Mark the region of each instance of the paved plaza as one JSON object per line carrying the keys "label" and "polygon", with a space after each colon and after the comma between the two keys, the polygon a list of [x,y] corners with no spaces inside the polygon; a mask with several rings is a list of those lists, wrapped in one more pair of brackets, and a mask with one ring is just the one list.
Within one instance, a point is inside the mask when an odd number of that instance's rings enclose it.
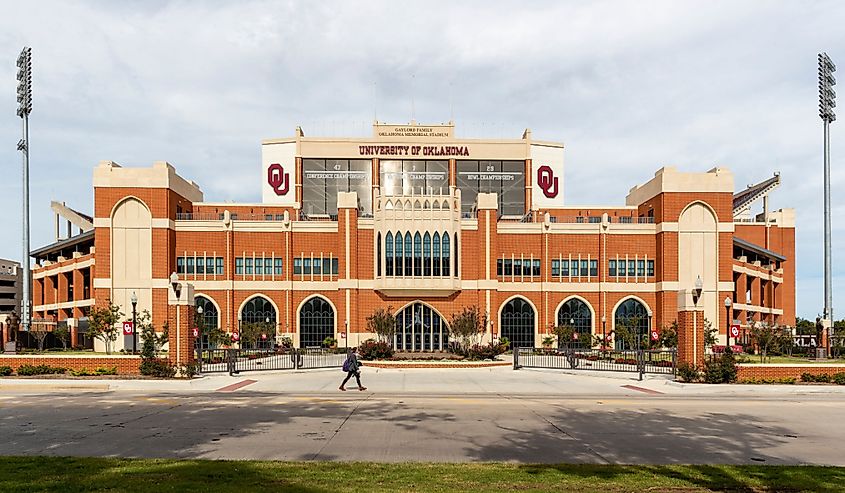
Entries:
{"label": "paved plaza", "polygon": [[346,393],[336,390],[343,373],[333,370],[207,376],[190,381],[112,380],[0,380],[0,439],[3,454],[244,459],[474,462],[479,461],[614,463],[845,464],[845,457],[837,453],[845,435],[838,423],[845,399],[841,386],[733,386],[681,385],[664,378],[647,378],[641,382],[629,374],[597,374],[500,368],[480,369],[364,369],[363,380],[368,390],[360,393],[352,384]]}

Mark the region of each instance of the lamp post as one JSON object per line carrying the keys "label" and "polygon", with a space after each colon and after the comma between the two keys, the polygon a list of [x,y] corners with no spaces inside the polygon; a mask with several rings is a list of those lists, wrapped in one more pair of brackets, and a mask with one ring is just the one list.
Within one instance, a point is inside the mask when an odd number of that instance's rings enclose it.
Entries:
{"label": "lamp post", "polygon": [[694,284],[693,297],[694,305],[696,309],[693,310],[693,363],[697,366],[697,338],[698,334],[697,325],[697,305],[703,290],[703,282],[699,274]]}
{"label": "lamp post", "polygon": [[176,348],[176,357],[177,365],[181,360],[181,343],[180,345],[181,337],[180,314],[180,306],[179,304],[181,292],[181,283],[179,283],[179,279],[176,272],[172,272],[170,278],[170,282],[176,298],[176,315],[177,319],[176,326],[176,336],[177,341]]}
{"label": "lamp post", "polygon": [[204,321],[202,318],[204,310],[202,306],[197,306],[196,310],[197,316],[197,322],[194,322],[198,329],[198,336],[196,340],[195,339],[195,344],[200,352],[203,348],[202,341],[202,336],[199,330],[200,328],[204,329]]}
{"label": "lamp post", "polygon": [[726,309],[726,347],[730,346],[731,317],[731,313],[730,312],[732,304],[732,300],[731,300],[730,296],[727,296],[724,301],[724,305]]}
{"label": "lamp post", "polygon": [[18,85],[17,92],[17,101],[19,105],[16,113],[23,120],[23,137],[18,141],[17,149],[23,153],[23,175],[22,198],[23,229],[22,242],[23,252],[22,266],[23,266],[21,319],[24,331],[29,331],[31,320],[31,297],[30,242],[29,207],[29,151],[28,128],[28,117],[32,110],[31,63],[31,48],[24,46],[17,60],[18,71],[17,76]]}
{"label": "lamp post", "polygon": [[[830,166],[829,143],[829,126],[836,118],[834,111],[836,94],[832,88],[836,83],[833,73],[836,69],[835,65],[826,53],[819,53],[818,57],[819,69],[819,116],[823,120],[824,132],[824,317],[827,321],[828,331],[828,336],[832,334],[833,327],[831,269],[831,221],[830,198]],[[828,337],[828,346],[831,338]]]}
{"label": "lamp post", "polygon": [[605,349],[607,345],[606,324],[606,316],[602,314],[602,332],[603,338],[601,347]]}
{"label": "lamp post", "polygon": [[132,307],[133,335],[133,354],[137,354],[137,305],[138,299],[136,294],[133,290],[130,299]]}

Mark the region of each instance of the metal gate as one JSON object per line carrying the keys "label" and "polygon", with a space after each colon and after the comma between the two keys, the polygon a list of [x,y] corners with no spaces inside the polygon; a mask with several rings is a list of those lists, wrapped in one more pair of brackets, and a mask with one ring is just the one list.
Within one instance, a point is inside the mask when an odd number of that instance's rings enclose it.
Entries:
{"label": "metal gate", "polygon": [[676,370],[676,351],[672,350],[661,351],[657,350],[602,351],[597,349],[557,349],[515,348],[514,353],[514,369],[531,368],[570,369],[574,370],[632,372],[638,373],[641,380],[644,373],[655,374],[669,374],[674,375]]}
{"label": "metal gate", "polygon": [[307,369],[341,367],[346,358],[346,353],[324,348],[309,348],[301,349],[289,348],[267,349],[255,348],[257,349],[204,349],[198,352],[197,364],[199,373],[224,373],[235,374],[246,371],[261,371]]}

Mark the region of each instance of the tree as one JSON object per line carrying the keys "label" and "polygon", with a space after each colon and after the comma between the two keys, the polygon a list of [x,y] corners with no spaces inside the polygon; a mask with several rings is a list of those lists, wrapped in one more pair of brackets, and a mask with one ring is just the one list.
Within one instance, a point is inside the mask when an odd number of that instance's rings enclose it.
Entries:
{"label": "tree", "polygon": [[139,331],[142,342],[142,346],[141,355],[142,359],[154,359],[158,357],[164,344],[168,342],[169,332],[168,324],[165,322],[162,327],[162,332],[158,333],[154,327],[149,310],[145,310],[137,316],[137,330]]}
{"label": "tree", "polygon": [[786,338],[792,339],[785,332],[782,327],[776,325],[772,325],[766,322],[759,322],[751,326],[750,332],[752,340],[760,352],[760,356],[761,364],[768,356],[770,351],[780,350],[784,347]]}
{"label": "tree", "polygon": [[262,322],[247,322],[242,324],[240,330],[240,339],[242,344],[245,343],[249,346],[254,344],[257,348],[259,340],[263,340],[262,336],[270,337],[274,337],[272,330],[272,323]]}
{"label": "tree", "polygon": [[111,300],[107,300],[107,305],[104,307],[93,307],[90,312],[89,317],[89,331],[94,338],[102,341],[105,345],[106,353],[111,354],[113,343],[117,340],[120,330],[116,325],[124,316],[119,307],[111,303]]}
{"label": "tree", "polygon": [[704,328],[705,346],[714,346],[717,342],[717,337],[718,329],[713,326],[712,322],[705,318],[704,321]]}
{"label": "tree", "polygon": [[552,327],[551,331],[556,339],[559,347],[564,345],[571,346],[579,342],[590,342],[588,341],[580,341],[573,339],[576,330],[571,326],[567,324],[561,324]]}
{"label": "tree", "polygon": [[641,339],[638,342],[638,337],[648,338],[648,334],[639,334],[638,328],[642,325],[642,316],[634,316],[617,321],[615,332],[616,340],[620,340],[624,342],[624,347],[630,350],[634,350],[647,347],[649,341]]}
{"label": "tree", "polygon": [[369,331],[377,335],[380,341],[388,342],[392,340],[395,334],[396,328],[396,319],[394,315],[392,305],[385,308],[379,308],[374,311],[373,314],[367,317],[367,327]]}
{"label": "tree", "polygon": [[67,324],[59,324],[53,331],[54,337],[60,341],[63,347],[63,350],[67,350],[67,348],[70,338],[70,330]]}
{"label": "tree", "polygon": [[38,351],[42,352],[44,348],[44,343],[49,332],[48,327],[46,322],[41,321],[31,323],[30,328],[30,335],[36,339],[38,346]]}
{"label": "tree", "polygon": [[663,328],[660,333],[660,338],[659,343],[663,348],[672,349],[676,349],[678,346],[678,325],[676,319],[668,325]]}
{"label": "tree", "polygon": [[484,333],[487,325],[487,316],[477,306],[473,305],[474,306],[464,307],[461,312],[452,315],[449,330],[450,336],[454,340],[458,340],[464,349],[474,344],[478,343],[479,336]]}

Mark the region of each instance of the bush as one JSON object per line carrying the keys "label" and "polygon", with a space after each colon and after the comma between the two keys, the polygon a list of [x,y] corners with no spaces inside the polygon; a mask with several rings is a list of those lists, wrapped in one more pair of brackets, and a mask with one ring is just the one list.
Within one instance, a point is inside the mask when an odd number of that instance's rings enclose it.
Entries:
{"label": "bush", "polygon": [[796,378],[792,377],[782,377],[780,378],[753,378],[745,379],[739,382],[743,384],[796,384]]}
{"label": "bush", "polygon": [[7,376],[11,375],[13,371],[11,367],[9,366],[0,366],[0,376]]}
{"label": "bush", "polygon": [[691,383],[696,382],[699,378],[700,374],[700,370],[695,366],[690,363],[686,362],[682,362],[677,365],[677,375],[682,381]]}
{"label": "bush", "polygon": [[704,382],[712,384],[731,383],[736,382],[738,374],[738,369],[731,347],[726,347],[722,355],[718,356],[706,361],[704,367]]}
{"label": "bush", "polygon": [[845,372],[840,372],[833,374],[832,379],[833,383],[835,383],[838,385],[845,385]]}
{"label": "bush", "polygon": [[172,378],[176,375],[177,368],[170,364],[169,361],[160,359],[144,359],[140,365],[140,372],[142,375],[166,378]]}
{"label": "bush", "polygon": [[821,374],[815,375],[806,372],[801,375],[801,382],[818,383],[834,383],[840,385],[845,385],[845,372],[839,372],[832,375],[828,374]]}
{"label": "bush", "polygon": [[361,356],[361,359],[367,360],[384,359],[388,359],[394,356],[394,350],[387,342],[381,341],[376,341],[372,339],[368,339],[359,345],[358,351]]}
{"label": "bush", "polygon": [[17,371],[17,375],[22,376],[44,375],[51,374],[63,374],[67,372],[67,368],[58,367],[54,367],[46,365],[21,365]]}

